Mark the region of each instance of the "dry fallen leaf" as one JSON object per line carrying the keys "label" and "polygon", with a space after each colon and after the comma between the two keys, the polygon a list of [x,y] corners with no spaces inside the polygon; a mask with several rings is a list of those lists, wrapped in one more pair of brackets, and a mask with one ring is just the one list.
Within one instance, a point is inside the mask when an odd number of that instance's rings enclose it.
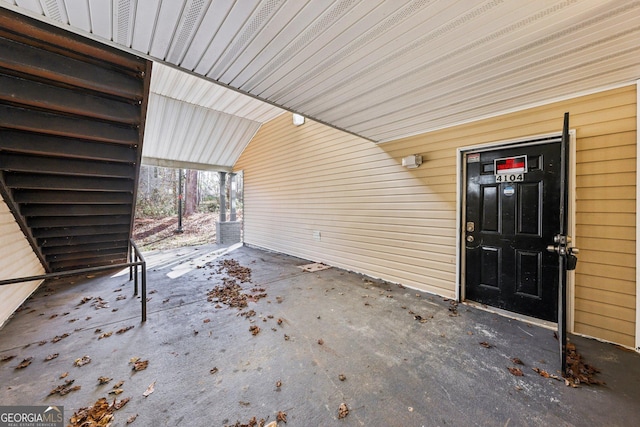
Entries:
{"label": "dry fallen leaf", "polygon": [[109,332],[108,332],[101,334],[98,338],[98,340],[100,340],[104,338],[108,338],[108,337],[112,336],[113,332],[111,331]]}
{"label": "dry fallen leaf", "polygon": [[524,365],[524,364],[521,359],[517,358],[518,357],[514,357],[512,358],[511,359],[512,363],[519,365]]}
{"label": "dry fallen leaf", "polygon": [[131,415],[126,421],[126,424],[130,424],[134,422],[136,419],[138,415],[139,414],[133,414],[135,415]]}
{"label": "dry fallen leaf", "polygon": [[218,372],[220,370],[216,367],[215,367],[211,369],[210,372],[212,374],[214,374]]}
{"label": "dry fallen leaf", "polygon": [[284,339],[288,341],[289,339],[290,341],[290,337],[286,334],[284,334]]}
{"label": "dry fallen leaf", "polygon": [[85,365],[91,362],[91,358],[87,355],[86,355],[81,358],[79,358],[74,361],[74,365],[78,367],[84,366]]}
{"label": "dry fallen leaf", "polygon": [[112,378],[101,376],[98,379],[98,381],[100,385],[109,383],[112,379]]}
{"label": "dry fallen leaf", "polygon": [[283,319],[282,318],[278,318],[277,320],[277,324],[280,325],[283,323]]}
{"label": "dry fallen leaf", "polygon": [[32,361],[33,357],[28,357],[24,359],[23,360],[20,364],[15,367],[15,369],[23,369],[30,365]]}
{"label": "dry fallen leaf", "polygon": [[491,348],[494,346],[484,341],[479,343],[482,347],[487,348]]}
{"label": "dry fallen leaf", "polygon": [[517,376],[523,376],[523,373],[521,369],[519,368],[513,367],[509,367],[507,368],[512,375]]}
{"label": "dry fallen leaf", "polygon": [[133,368],[131,368],[135,371],[140,371],[146,369],[148,366],[149,361],[147,360],[141,361],[139,360],[133,363]]}
{"label": "dry fallen leaf", "polygon": [[124,390],[120,388],[112,390],[107,394],[109,394],[118,395],[122,393],[123,393]]}
{"label": "dry fallen leaf", "polygon": [[349,410],[346,404],[344,403],[343,403],[339,406],[338,411],[338,419],[342,419],[346,417],[348,415],[349,411]]}
{"label": "dry fallen leaf", "polygon": [[286,423],[287,423],[287,416],[286,412],[282,411],[278,411],[277,416],[276,414],[276,419],[279,423],[280,421]]}
{"label": "dry fallen leaf", "polygon": [[56,387],[50,391],[49,395],[58,394],[61,396],[63,396],[69,393],[69,392],[76,391],[81,389],[81,386],[77,386],[71,387],[75,380],[71,379],[73,380],[68,380],[63,384]]}
{"label": "dry fallen leaf", "polygon": [[122,334],[128,331],[129,330],[133,329],[135,327],[132,325],[130,326],[124,327],[115,332],[117,333],[115,334]]}
{"label": "dry fallen leaf", "polygon": [[344,381],[346,380],[346,376],[343,374],[339,374],[338,378],[339,378],[340,381]]}
{"label": "dry fallen leaf", "polygon": [[11,360],[17,356],[13,355],[6,355],[1,357],[0,358],[0,362],[6,362]]}
{"label": "dry fallen leaf", "polygon": [[323,339],[319,339],[318,342],[319,345],[323,345],[324,343]]}
{"label": "dry fallen leaf", "polygon": [[152,382],[154,383],[151,383],[143,394],[144,397],[147,397],[154,392],[154,388],[155,388],[156,381]]}
{"label": "dry fallen leaf", "polygon": [[45,361],[49,361],[54,359],[58,357],[59,355],[59,353],[56,353],[48,355],[45,359]]}
{"label": "dry fallen leaf", "polygon": [[68,372],[65,372],[59,376],[59,379],[62,379],[67,377],[68,376]]}
{"label": "dry fallen leaf", "polygon": [[61,340],[69,336],[69,334],[65,333],[59,336],[55,336],[52,340],[53,343],[59,342]]}
{"label": "dry fallen leaf", "polygon": [[256,325],[251,325],[249,329],[254,336],[258,334],[260,332],[260,328]]}
{"label": "dry fallen leaf", "polygon": [[279,379],[276,383],[276,387],[279,388],[282,386],[282,383]]}
{"label": "dry fallen leaf", "polygon": [[125,381],[123,380],[122,380],[120,381],[113,386],[113,389],[121,388]]}

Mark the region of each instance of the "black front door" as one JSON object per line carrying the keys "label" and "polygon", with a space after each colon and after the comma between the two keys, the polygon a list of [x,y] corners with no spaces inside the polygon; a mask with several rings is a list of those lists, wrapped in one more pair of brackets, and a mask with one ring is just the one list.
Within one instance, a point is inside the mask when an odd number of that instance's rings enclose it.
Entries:
{"label": "black front door", "polygon": [[558,254],[547,252],[547,246],[554,243],[554,235],[559,234],[561,186],[565,184],[561,176],[561,137],[522,144],[518,146],[469,153],[465,155],[466,173],[466,203],[464,224],[465,254],[465,298],[476,302],[546,320],[557,322],[559,273]]}

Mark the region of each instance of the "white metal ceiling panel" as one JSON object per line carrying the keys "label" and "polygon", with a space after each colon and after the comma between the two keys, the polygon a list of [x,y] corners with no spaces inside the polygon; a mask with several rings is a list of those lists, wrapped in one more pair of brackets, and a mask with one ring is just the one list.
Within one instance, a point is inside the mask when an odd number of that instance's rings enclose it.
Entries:
{"label": "white metal ceiling panel", "polygon": [[91,32],[91,21],[89,8],[89,4],[87,0],[65,0],[64,2],[61,0],[62,6],[67,12],[69,24],[74,27],[76,27],[88,32]]}
{"label": "white metal ceiling panel", "polygon": [[154,64],[152,75],[151,88],[152,92],[181,101],[262,123],[270,120],[282,114],[283,110],[238,92],[233,91],[194,75],[183,72],[177,69],[160,64]]}
{"label": "white metal ceiling panel", "polygon": [[204,53],[208,47],[211,40],[218,31],[220,27],[225,20],[234,3],[234,0],[214,0],[207,10],[190,44],[186,48],[185,56],[179,65],[183,68],[192,71],[201,60]]}
{"label": "white metal ceiling panel", "polygon": [[111,21],[112,15],[112,4],[110,1],[96,0],[89,0],[89,7],[91,27],[92,33],[99,37],[109,40],[112,40],[112,25]]}
{"label": "white metal ceiling panel", "polygon": [[[152,57],[263,100],[375,141],[387,141],[559,99],[635,81],[640,77],[640,1],[614,0],[555,0],[535,1],[473,0],[87,0],[90,26],[88,31],[84,0],[15,0],[16,6],[0,0],[0,5],[56,23],[71,21],[68,25],[76,32],[91,31],[94,38],[103,38],[130,51]],[[281,112],[268,105],[264,106],[201,80],[186,79],[155,69],[165,81],[153,87],[156,93],[200,107],[263,123]],[[208,114],[186,108],[180,112],[184,120],[203,120]],[[232,135],[226,129],[233,120],[227,116],[216,119],[219,135]],[[208,124],[191,123],[202,131],[178,134],[181,138],[208,134]],[[188,153],[213,158],[196,146]],[[222,159],[224,149],[213,151]],[[167,153],[178,156],[185,150]],[[240,138],[246,134],[241,131],[234,136]]]}
{"label": "white metal ceiling panel", "polygon": [[154,34],[156,28],[157,20],[160,8],[160,0],[138,0],[138,12],[136,13],[134,25],[135,30],[132,39],[132,48],[140,52],[147,54],[151,51],[151,44]]}
{"label": "white metal ceiling panel", "polygon": [[[149,14],[144,14],[147,21],[155,20],[155,27],[153,33],[153,37],[149,54],[153,57],[158,59],[164,61],[171,44],[173,38],[177,30],[178,18],[182,15],[182,11],[184,7],[185,0],[175,0],[171,1],[161,1],[160,5],[160,9],[157,15]],[[152,25],[150,21],[146,25]]]}
{"label": "white metal ceiling panel", "polygon": [[145,143],[143,149],[143,158],[164,160],[163,164],[170,165],[171,161],[186,163],[208,165],[222,169],[230,169],[258,129],[261,123],[151,93],[149,100],[147,122],[145,132]]}
{"label": "white metal ceiling panel", "polygon": [[39,1],[37,0],[16,0],[16,3],[19,7],[37,14],[43,14],[44,12]]}

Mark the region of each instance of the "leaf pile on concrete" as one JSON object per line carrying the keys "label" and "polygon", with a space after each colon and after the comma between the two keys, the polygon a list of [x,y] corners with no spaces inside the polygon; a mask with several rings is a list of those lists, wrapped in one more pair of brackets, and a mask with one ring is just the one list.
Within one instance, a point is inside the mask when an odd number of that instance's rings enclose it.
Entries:
{"label": "leaf pile on concrete", "polygon": [[126,405],[130,398],[126,398],[119,401],[114,400],[110,405],[106,398],[99,398],[93,406],[80,408],[70,419],[69,427],[109,427],[112,423],[114,419],[114,412],[120,409]]}
{"label": "leaf pile on concrete", "polygon": [[578,384],[595,385],[601,385],[605,384],[603,381],[595,379],[594,375],[600,372],[597,368],[592,365],[586,364],[573,343],[568,343],[566,349],[566,362],[567,366],[565,380],[566,385],[571,386],[577,386]]}
{"label": "leaf pile on concrete", "polygon": [[73,391],[77,391],[81,389],[81,386],[77,385],[72,387],[72,386],[75,381],[76,380],[71,379],[66,381],[64,382],[66,383],[59,385],[50,391],[49,395],[59,394],[57,395],[63,396]]}
{"label": "leaf pile on concrete", "polygon": [[349,413],[349,410],[346,404],[344,403],[343,403],[339,406],[338,411],[338,419],[342,419],[346,417]]}
{"label": "leaf pile on concrete", "polygon": [[218,266],[216,273],[221,274],[225,274],[243,283],[251,281],[251,269],[247,267],[241,266],[237,260],[233,259],[225,259],[218,262]]}

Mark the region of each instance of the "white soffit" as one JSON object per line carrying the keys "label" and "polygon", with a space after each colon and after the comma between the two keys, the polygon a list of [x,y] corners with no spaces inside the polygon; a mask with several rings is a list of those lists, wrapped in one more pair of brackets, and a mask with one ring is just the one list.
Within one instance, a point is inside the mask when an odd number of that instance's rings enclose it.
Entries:
{"label": "white soffit", "polygon": [[555,99],[635,81],[640,75],[640,2],[619,0],[556,0],[532,1],[486,0],[337,0],[333,1],[263,0],[15,0],[16,5],[0,0],[0,4],[27,14],[45,16],[45,20],[70,26],[74,32],[89,32],[119,46],[167,62],[292,111],[376,141],[386,141],[449,126]]}
{"label": "white soffit", "polygon": [[181,101],[151,92],[149,100],[145,133],[145,142],[143,146],[143,163],[171,167],[183,167],[193,169],[230,170],[246,146],[258,130],[262,123],[227,113]]}

